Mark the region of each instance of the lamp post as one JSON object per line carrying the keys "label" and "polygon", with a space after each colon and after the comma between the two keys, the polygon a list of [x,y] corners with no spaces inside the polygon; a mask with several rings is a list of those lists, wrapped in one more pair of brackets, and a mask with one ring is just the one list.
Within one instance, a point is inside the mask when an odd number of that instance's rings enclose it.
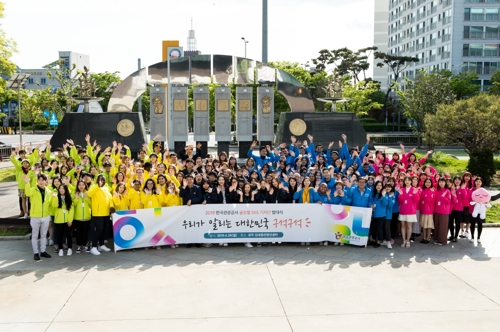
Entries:
{"label": "lamp post", "polygon": [[244,41],[244,51],[245,49],[244,55],[245,53],[245,58],[247,58],[247,45],[249,41],[245,39],[245,37],[240,38]]}
{"label": "lamp post", "polygon": [[25,85],[28,79],[31,75],[32,74],[15,74],[8,80],[6,88],[11,89],[17,89],[18,91],[18,100],[19,122],[20,144],[20,146],[18,147],[22,148],[22,124],[21,105],[20,88]]}

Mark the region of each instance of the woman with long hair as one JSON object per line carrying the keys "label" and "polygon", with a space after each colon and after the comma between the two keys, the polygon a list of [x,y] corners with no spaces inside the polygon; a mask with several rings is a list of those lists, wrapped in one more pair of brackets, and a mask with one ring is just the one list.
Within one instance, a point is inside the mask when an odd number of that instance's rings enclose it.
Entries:
{"label": "woman with long hair", "polygon": [[447,244],[447,238],[449,218],[450,213],[451,209],[451,194],[450,190],[446,186],[446,178],[440,178],[438,182],[438,186],[436,191],[436,195],[434,215],[434,220],[435,226],[433,234],[434,244],[439,245],[443,245]]}
{"label": "woman with long hair", "polygon": [[411,236],[413,223],[417,222],[417,216],[416,214],[418,203],[420,199],[420,193],[419,188],[412,187],[412,178],[407,176],[404,180],[404,187],[398,189],[399,195],[398,200],[400,207],[400,212],[399,219],[401,222],[401,230],[403,241],[402,247],[410,247],[410,238]]}
{"label": "woman with long hair", "polygon": [[370,228],[374,247],[379,248],[384,237],[384,225],[386,217],[386,209],[389,202],[386,188],[384,188],[382,181],[376,181],[372,192],[372,196],[369,203],[373,208],[371,224]]}
{"label": "woman with long hair", "polygon": [[93,233],[92,236],[92,247],[90,251],[92,255],[100,255],[100,251],[109,251],[111,250],[104,245],[104,238],[105,236],[104,229],[110,218],[110,209],[112,196],[107,186],[105,177],[100,173],[97,178],[97,183],[91,186],[88,191],[88,196],[91,197],[92,204],[91,206],[92,216],[90,228]]}
{"label": "woman with long hair", "polygon": [[449,241],[456,242],[460,231],[461,224],[463,223],[464,215],[463,197],[462,196],[467,194],[466,190],[461,188],[461,183],[462,181],[461,176],[457,175],[453,178],[453,184],[451,188],[451,208],[452,208],[448,226],[450,233]]}
{"label": "woman with long hair", "polygon": [[436,197],[436,193],[433,187],[432,179],[426,178],[423,183],[423,189],[421,193],[420,206],[420,225],[423,230],[423,239],[419,242],[425,244],[430,243],[430,240],[432,229],[434,229],[434,221],[433,217],[434,213],[434,208]]}
{"label": "woman with long hair", "polygon": [[[470,216],[471,225],[470,226],[471,236],[469,240],[469,242],[474,243],[474,241],[476,225],[477,223],[477,242],[481,244],[481,236],[482,232],[483,224],[485,221],[485,219],[481,219],[480,214],[478,214],[477,217]],[[474,191],[475,191],[483,187],[483,182],[481,177],[477,177],[474,182]],[[471,196],[475,194],[473,191]]]}
{"label": "woman with long hair", "polygon": [[459,237],[462,238],[468,239],[469,237],[471,213],[470,208],[470,204],[472,196],[473,187],[472,174],[467,171],[463,173],[460,188],[464,190],[464,195],[462,196],[463,212],[464,212],[463,217],[463,221],[460,226],[461,229]]}
{"label": "woman with long hair", "polygon": [[72,254],[72,243],[71,226],[73,221],[74,213],[72,198],[68,188],[66,185],[62,184],[58,189],[58,193],[55,195],[58,199],[52,199],[52,206],[54,210],[54,224],[57,230],[57,240],[59,251],[59,257],[64,255],[63,245],[64,237],[66,236],[68,250],[66,255],[71,256]]}
{"label": "woman with long hair", "polygon": [[89,224],[91,217],[91,200],[87,193],[87,187],[86,183],[82,180],[78,181],[74,195],[73,203],[74,213],[74,226],[76,238],[76,243],[77,247],[76,252],[78,255],[83,250],[88,253],[90,249],[87,246],[89,228]]}

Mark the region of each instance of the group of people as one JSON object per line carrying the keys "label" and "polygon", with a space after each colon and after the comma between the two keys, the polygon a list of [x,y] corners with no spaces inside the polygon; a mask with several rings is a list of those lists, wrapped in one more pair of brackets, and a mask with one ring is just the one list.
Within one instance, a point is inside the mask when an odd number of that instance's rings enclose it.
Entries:
{"label": "group of people", "polygon": [[[87,252],[97,256],[103,251],[111,251],[105,244],[112,236],[111,214],[117,211],[201,204],[253,203],[340,204],[372,209],[369,244],[375,247],[385,246],[390,249],[398,237],[402,238],[401,247],[408,247],[419,238],[422,244],[446,245],[448,241],[456,242],[461,238],[480,243],[484,214],[473,216],[471,205],[473,193],[484,185],[482,180],[468,172],[452,177],[448,173],[440,174],[431,166],[425,164],[431,150],[421,160],[416,157],[414,148],[406,153],[404,145],[400,145],[401,153],[394,152],[390,157],[383,150],[369,151],[370,136],[362,148],[349,146],[344,134],[336,149],[331,141],[326,150],[320,143],[314,144],[312,135],[307,136],[308,140],[299,141],[293,135],[289,146],[283,143],[276,147],[260,146],[258,152],[254,152],[257,142],[253,142],[243,163],[238,163],[236,156],[223,151],[217,155],[204,154],[200,142],[195,146],[190,145],[178,152],[170,151],[159,135],[143,145],[134,160],[128,146],[116,142],[104,149],[86,135],[86,146],[75,145],[70,138],[64,145],[53,150],[49,142],[34,148],[15,149],[10,158],[15,167],[20,199],[20,218],[31,218],[34,260],[50,256],[47,252],[47,234],[58,256],[72,255],[73,237],[76,237],[76,253]],[[247,241],[246,247],[254,246]]]}

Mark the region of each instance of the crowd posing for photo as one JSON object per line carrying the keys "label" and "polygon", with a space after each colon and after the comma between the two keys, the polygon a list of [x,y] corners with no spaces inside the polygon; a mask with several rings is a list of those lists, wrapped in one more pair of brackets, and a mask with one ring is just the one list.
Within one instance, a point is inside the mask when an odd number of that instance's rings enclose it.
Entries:
{"label": "crowd posing for photo", "polygon": [[[372,209],[369,244],[376,248],[384,245],[390,250],[397,239],[401,238],[401,247],[409,248],[414,241],[424,244],[446,245],[448,241],[455,242],[461,239],[480,243],[484,214],[473,217],[471,205],[473,192],[483,187],[482,179],[467,172],[451,177],[449,173],[441,174],[425,162],[432,150],[419,160],[413,150],[408,151],[400,144],[401,152],[388,155],[383,150],[369,151],[369,136],[363,148],[349,146],[347,136],[343,135],[337,146],[331,141],[326,148],[313,142],[313,136],[308,134],[308,140],[299,141],[293,135],[289,146],[283,143],[276,147],[260,146],[258,152],[254,152],[257,142],[253,142],[243,163],[239,163],[235,156],[223,151],[218,155],[204,154],[199,143],[195,146],[190,145],[178,152],[169,151],[160,134],[156,136],[137,153],[137,158],[133,159],[129,147],[116,142],[104,149],[87,134],[85,147],[77,145],[69,138],[64,146],[53,149],[49,142],[33,148],[14,149],[10,158],[15,167],[19,193],[20,218],[31,218],[32,242],[35,260],[51,257],[47,252],[47,240],[59,256],[72,255],[74,237],[76,241],[76,253],[87,252],[96,255],[111,250],[105,245],[113,236],[110,215],[116,211],[202,204],[253,204],[257,203],[304,204],[329,204],[346,205]],[[247,242],[244,246],[251,247],[255,244]]]}

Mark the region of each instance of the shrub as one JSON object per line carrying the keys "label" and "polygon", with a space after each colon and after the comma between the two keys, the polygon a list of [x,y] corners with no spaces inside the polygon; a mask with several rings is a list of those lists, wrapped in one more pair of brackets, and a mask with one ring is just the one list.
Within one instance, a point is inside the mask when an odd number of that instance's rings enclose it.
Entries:
{"label": "shrub", "polygon": [[473,174],[482,177],[484,186],[489,186],[491,182],[491,178],[495,173],[495,166],[494,162],[493,151],[487,147],[483,149],[473,149],[471,152],[469,162],[467,166],[467,170]]}

